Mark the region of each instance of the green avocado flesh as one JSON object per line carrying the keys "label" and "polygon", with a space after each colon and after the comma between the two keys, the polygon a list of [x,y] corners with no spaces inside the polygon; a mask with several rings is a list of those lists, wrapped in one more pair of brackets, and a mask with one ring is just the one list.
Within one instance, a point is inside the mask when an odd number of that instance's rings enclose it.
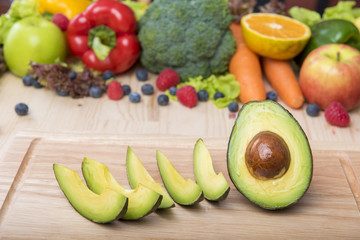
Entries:
{"label": "green avocado flesh", "polygon": [[178,172],[166,156],[162,152],[158,151],[156,153],[157,162],[161,177],[168,192],[175,202],[181,205],[192,205],[199,202],[203,199],[203,194],[200,186],[190,179],[185,180],[183,176]]}
{"label": "green avocado flesh", "polygon": [[[229,175],[236,188],[247,198],[252,202],[263,208],[272,210],[284,208],[296,202],[302,197],[309,187],[312,177],[313,166],[311,150],[306,136],[301,127],[291,114],[279,104],[273,101],[268,100],[251,102],[244,104],[239,113],[232,130],[228,146],[227,155],[227,162]],[[267,142],[262,138],[256,138],[264,133],[268,135],[277,137],[270,137],[272,140]],[[256,159],[249,153],[255,153],[256,148],[263,160]],[[272,141],[276,139],[285,144],[284,147],[275,146]],[[274,170],[276,166],[280,166],[280,163],[284,163],[285,168]],[[265,174],[262,178],[258,177],[255,173]],[[251,164],[254,160],[258,165],[255,166]],[[273,162],[266,162],[267,157]],[[284,154],[280,153],[280,149],[284,150]],[[280,159],[288,159],[288,162]],[[272,159],[271,156],[277,156]],[[262,169],[257,166],[262,166]]]}
{"label": "green avocado flesh", "polygon": [[74,208],[77,211],[86,218],[94,222],[101,223],[107,223],[119,219],[126,213],[128,202],[127,197],[120,193],[109,188],[107,188],[99,195],[93,192],[89,189],[86,186],[82,181],[78,173],[66,167],[54,163],[53,168],[56,179],[61,189],[70,203]]}
{"label": "green avocado flesh", "polygon": [[230,190],[230,187],[223,174],[222,173],[216,174],[214,170],[211,156],[209,151],[201,138],[196,143],[194,149],[193,160],[194,168],[194,172],[197,184],[200,186],[206,199],[212,201],[220,201],[226,199],[227,196]]}
{"label": "green avocado flesh", "polygon": [[121,219],[130,220],[136,220],[141,218],[151,213],[157,209],[162,199],[162,196],[156,192],[140,184],[134,189],[127,189],[120,185],[116,179],[112,175],[109,170],[107,166],[89,158],[84,158],[82,165],[82,172],[89,189],[97,194],[101,194],[107,187],[112,189],[124,195],[128,198],[128,207],[125,215],[121,217]]}
{"label": "green avocado flesh", "polygon": [[162,199],[159,208],[170,208],[175,206],[174,202],[165,189],[157,182],[153,179],[149,173],[145,168],[141,161],[130,147],[128,147],[127,151],[126,166],[127,170],[127,174],[130,186],[134,189],[140,184],[162,195]]}

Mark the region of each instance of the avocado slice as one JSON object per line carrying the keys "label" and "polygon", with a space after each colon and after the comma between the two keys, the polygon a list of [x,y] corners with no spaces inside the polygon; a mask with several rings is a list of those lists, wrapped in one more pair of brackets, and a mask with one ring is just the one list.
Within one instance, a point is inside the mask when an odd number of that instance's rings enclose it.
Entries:
{"label": "avocado slice", "polygon": [[53,169],[57,181],[61,189],[70,203],[79,214],[92,221],[98,223],[108,223],[118,219],[126,213],[128,202],[127,197],[120,193],[109,188],[107,188],[99,195],[88,189],[82,181],[78,173],[64,166],[53,164]]}
{"label": "avocado slice", "polygon": [[216,174],[214,170],[211,156],[209,151],[202,139],[198,139],[195,145],[194,149],[193,158],[194,172],[197,184],[201,187],[205,198],[210,201],[218,201],[225,200],[230,190],[230,187],[223,174],[222,173]]}
{"label": "avocado slice", "polygon": [[228,145],[227,154],[227,163],[229,175],[236,188],[247,198],[252,202],[263,208],[272,210],[285,208],[297,202],[305,193],[309,187],[312,179],[313,169],[313,165],[312,154],[310,146],[304,131],[296,120],[288,111],[279,104],[273,101],[267,100],[255,101],[244,104],[239,112],[231,133]]}
{"label": "avocado slice", "polygon": [[190,179],[185,180],[183,176],[178,172],[166,156],[160,151],[156,151],[157,162],[161,177],[164,183],[166,189],[175,202],[181,205],[192,205],[197,203],[204,199],[203,194],[200,186]]}
{"label": "avocado slice", "polygon": [[85,157],[82,163],[82,169],[83,175],[88,186],[94,193],[100,194],[108,187],[122,194],[128,198],[128,207],[125,215],[121,217],[121,219],[130,220],[136,220],[141,218],[151,213],[157,209],[161,202],[162,196],[158,193],[140,184],[134,189],[127,189],[120,185],[116,179],[112,175],[109,170],[107,166],[101,163],[86,157]]}
{"label": "avocado slice", "polygon": [[164,188],[157,182],[153,179],[147,170],[146,170],[141,161],[130,147],[128,147],[127,152],[126,165],[128,178],[131,188],[136,188],[140,184],[141,184],[150,189],[158,193],[163,197],[159,206],[161,209],[174,207],[175,203]]}

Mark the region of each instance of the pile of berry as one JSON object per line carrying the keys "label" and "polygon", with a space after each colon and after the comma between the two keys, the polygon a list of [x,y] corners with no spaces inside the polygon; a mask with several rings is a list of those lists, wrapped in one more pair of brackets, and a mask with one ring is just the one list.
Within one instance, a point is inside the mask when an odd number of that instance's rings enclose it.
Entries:
{"label": "pile of berry", "polygon": [[[346,110],[342,105],[341,103],[337,102],[333,102],[325,109],[324,114],[324,116],[327,122],[333,126],[344,127],[348,126],[350,123],[350,116]],[[309,103],[306,108],[306,112],[309,116],[314,117],[319,115],[321,110],[319,106],[318,105],[314,103]]]}
{"label": "pile of berry", "polygon": [[[195,107],[197,105],[198,101],[205,102],[209,100],[209,93],[205,90],[201,90],[197,92],[193,86],[187,85],[177,88],[177,86],[180,82],[180,78],[177,72],[172,69],[164,69],[158,76],[156,80],[156,88],[165,93],[161,93],[157,98],[157,101],[160,106],[165,106],[169,104],[169,96],[164,92],[167,91],[171,96],[176,96],[178,101],[185,106],[191,108]],[[141,94],[138,92],[132,92],[128,85],[120,85],[120,83],[113,81],[108,84],[107,90],[107,94],[110,99],[114,100],[118,100],[124,95],[129,95],[129,100],[133,103],[137,103],[141,101],[141,95],[153,95],[155,92],[154,85],[145,82],[149,80],[149,75],[146,69],[141,68],[137,70],[135,74],[138,81],[143,82],[140,90]],[[229,111],[233,112],[237,112],[239,110],[239,106],[237,102],[231,102],[228,106]],[[214,96],[214,100],[224,97],[224,93],[218,92]],[[104,76],[104,72],[103,78],[105,81],[111,78],[113,78],[116,76],[110,76],[110,72],[108,77]],[[126,94],[124,88],[126,88]],[[122,95],[122,91],[124,92]]]}
{"label": "pile of berry", "polygon": [[[105,71],[101,76],[103,83],[99,85],[97,81],[91,80],[95,84],[88,87],[88,91],[82,94],[95,98],[100,98],[105,91],[109,99],[114,100],[119,100],[127,95],[131,103],[140,103],[142,95],[149,96],[155,93],[154,87],[151,83],[147,83],[149,76],[147,69],[140,68],[135,73],[137,80],[144,83],[142,84],[139,92],[133,91],[129,85],[125,84],[121,84],[117,81],[114,73],[110,71]],[[168,105],[170,100],[169,96],[175,97],[183,105],[187,107],[192,108],[196,106],[198,102],[207,102],[210,98],[209,93],[204,89],[197,91],[192,85],[185,85],[179,86],[180,78],[177,72],[172,69],[164,69],[158,76],[156,80],[156,88],[163,93],[159,94],[157,98],[157,102],[159,106],[164,106]],[[325,109],[324,116],[327,122],[332,125],[342,127],[348,126],[350,122],[350,116],[342,105],[338,102],[334,102]],[[22,78],[24,86],[32,86],[36,88],[42,88],[43,86],[38,79],[28,75]],[[322,110],[317,104],[309,103],[306,108],[307,115],[314,117],[318,116]],[[22,116],[27,114],[29,109],[24,102],[16,105],[15,110],[18,115]],[[274,91],[267,91],[266,96],[267,100],[277,101],[279,95]],[[236,101],[232,101],[227,107],[230,112],[235,112],[239,111],[239,105]],[[79,75],[77,72],[71,71],[67,72],[63,71],[67,74],[66,77],[75,82]],[[68,96],[69,92],[55,87],[55,92],[60,96]],[[214,101],[225,96],[222,92],[216,92],[213,96]],[[58,66],[51,66],[53,68]],[[41,72],[47,72],[43,70]]]}

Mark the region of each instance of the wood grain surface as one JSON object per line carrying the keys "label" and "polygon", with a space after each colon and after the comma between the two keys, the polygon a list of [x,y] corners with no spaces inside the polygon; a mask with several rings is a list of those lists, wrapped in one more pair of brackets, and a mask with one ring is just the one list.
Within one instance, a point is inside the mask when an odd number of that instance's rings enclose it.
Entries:
{"label": "wood grain surface", "polygon": [[[236,115],[229,112],[227,108],[221,109],[216,108],[211,102],[199,102],[197,106],[191,109],[183,106],[177,102],[171,101],[168,106],[159,106],[156,99],[161,92],[155,88],[155,94],[151,96],[143,96],[139,104],[130,103],[128,96],[119,101],[109,100],[105,94],[101,99],[85,98],[75,99],[59,96],[53,91],[24,86],[21,80],[8,72],[0,78],[0,155],[6,151],[12,139],[19,131],[38,130],[50,132],[67,132],[72,131],[96,134],[112,133],[121,134],[176,135],[200,137],[229,137]],[[291,109],[279,100],[282,105],[290,111],[300,124],[311,141],[320,141],[324,143],[355,143],[360,144],[360,107],[351,112],[351,127],[343,128],[331,126],[325,120],[323,112],[317,117],[308,117],[305,111],[305,106],[298,110]],[[135,74],[136,66],[128,72],[117,76],[117,80],[123,84],[129,84],[134,92],[140,92],[141,85],[145,83],[137,80]],[[29,107],[29,115],[22,117],[17,116],[14,110],[15,105],[20,102],[25,102]],[[155,85],[156,75],[150,73],[148,83]],[[265,80],[267,90],[271,89]]]}
{"label": "wood grain surface", "polygon": [[[280,100],[281,104],[290,111],[304,129],[314,153],[315,172],[313,182],[307,194],[295,207],[284,211],[272,212],[262,210],[252,205],[239,193],[233,187],[227,200],[219,204],[211,204],[205,201],[192,208],[177,207],[168,211],[160,211],[136,222],[121,221],[108,225],[98,225],[84,219],[72,209],[57,185],[52,170],[52,164],[56,162],[65,164],[79,171],[82,158],[86,155],[111,166],[122,185],[127,185],[124,165],[126,145],[131,145],[153,174],[157,174],[155,159],[155,149],[163,150],[185,176],[193,178],[192,169],[190,164],[193,146],[198,138],[203,138],[214,156],[217,170],[226,171],[225,162],[227,143],[236,115],[225,109],[218,109],[210,102],[200,103],[193,109],[186,108],[177,102],[171,101],[169,106],[162,107],[157,104],[156,99],[161,92],[156,89],[153,96],[142,96],[141,102],[137,104],[130,103],[127,97],[119,101],[110,101],[105,94],[101,99],[86,98],[76,99],[58,96],[52,91],[23,86],[21,79],[8,72],[0,78],[0,207],[0,239],[90,239],[131,237],[136,239],[151,238],[190,239],[209,238],[220,239],[237,238],[244,235],[248,238],[264,237],[282,239],[297,238],[322,238],[326,237],[355,238],[359,235],[359,215],[360,129],[360,107],[351,112],[351,125],[346,128],[331,127],[325,120],[323,112],[317,117],[308,117],[304,107],[298,110],[290,109]],[[124,84],[129,84],[133,91],[140,92],[142,83],[135,78],[135,70],[140,66],[136,66],[128,72],[117,76],[117,80]],[[13,108],[20,102],[26,103],[30,110],[28,116],[18,117]],[[155,85],[156,75],[150,73],[148,83]],[[272,88],[265,82],[267,91]]]}
{"label": "wood grain surface", "polygon": [[[205,200],[192,207],[182,207],[178,205],[174,208],[163,211],[158,211],[138,221],[117,221],[108,225],[95,224],[84,218],[73,209],[61,191],[55,179],[52,169],[54,163],[66,165],[81,174],[81,159],[86,156],[106,164],[115,177],[123,186],[128,187],[125,160],[127,146],[131,146],[154,178],[162,184],[156,163],[155,151],[160,150],[172,161],[174,165],[185,178],[194,178],[192,166],[192,151],[197,138],[184,136],[166,135],[152,137],[145,135],[132,136],[73,134],[37,134],[42,137],[34,139],[32,134],[25,133],[15,137],[2,163],[20,162],[19,167],[9,165],[0,167],[0,176],[9,176],[15,173],[15,178],[0,210],[0,239],[120,239],[124,238],[139,239],[226,239],[241,238],[252,239],[256,238],[277,239],[321,239],[326,238],[357,239],[360,234],[359,191],[360,150],[329,150],[328,146],[317,143],[311,144],[314,158],[314,175],[310,188],[303,198],[291,208],[280,211],[267,211],[253,205],[235,189],[227,174],[226,163],[227,138],[209,137],[203,139],[212,154],[215,170],[223,172],[230,184],[231,190],[227,199],[219,203],[210,203]],[[0,182],[1,190],[5,183]]]}

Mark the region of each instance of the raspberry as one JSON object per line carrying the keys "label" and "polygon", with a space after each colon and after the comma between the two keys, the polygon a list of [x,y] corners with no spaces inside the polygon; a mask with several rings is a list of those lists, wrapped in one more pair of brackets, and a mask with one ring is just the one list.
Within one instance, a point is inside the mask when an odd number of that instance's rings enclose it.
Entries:
{"label": "raspberry", "polygon": [[180,78],[177,72],[172,69],[164,69],[159,75],[156,82],[156,86],[157,86],[159,90],[164,91],[170,88],[171,87],[175,86],[180,82]]}
{"label": "raspberry", "polygon": [[181,103],[186,106],[190,108],[194,107],[197,103],[198,99],[196,91],[194,87],[189,85],[187,85],[178,89],[176,94],[179,101]]}
{"label": "raspberry", "polygon": [[119,82],[115,81],[113,81],[109,83],[107,90],[107,95],[109,99],[113,100],[117,100],[121,99],[124,94],[123,89]]}
{"label": "raspberry", "polygon": [[62,31],[65,31],[67,28],[69,23],[69,19],[64,15],[60,13],[57,13],[53,16],[52,21],[52,22],[58,26]]}
{"label": "raspberry", "polygon": [[349,124],[350,120],[350,117],[345,108],[338,102],[332,102],[325,110],[325,117],[328,123],[332,125],[341,127],[345,127]]}

